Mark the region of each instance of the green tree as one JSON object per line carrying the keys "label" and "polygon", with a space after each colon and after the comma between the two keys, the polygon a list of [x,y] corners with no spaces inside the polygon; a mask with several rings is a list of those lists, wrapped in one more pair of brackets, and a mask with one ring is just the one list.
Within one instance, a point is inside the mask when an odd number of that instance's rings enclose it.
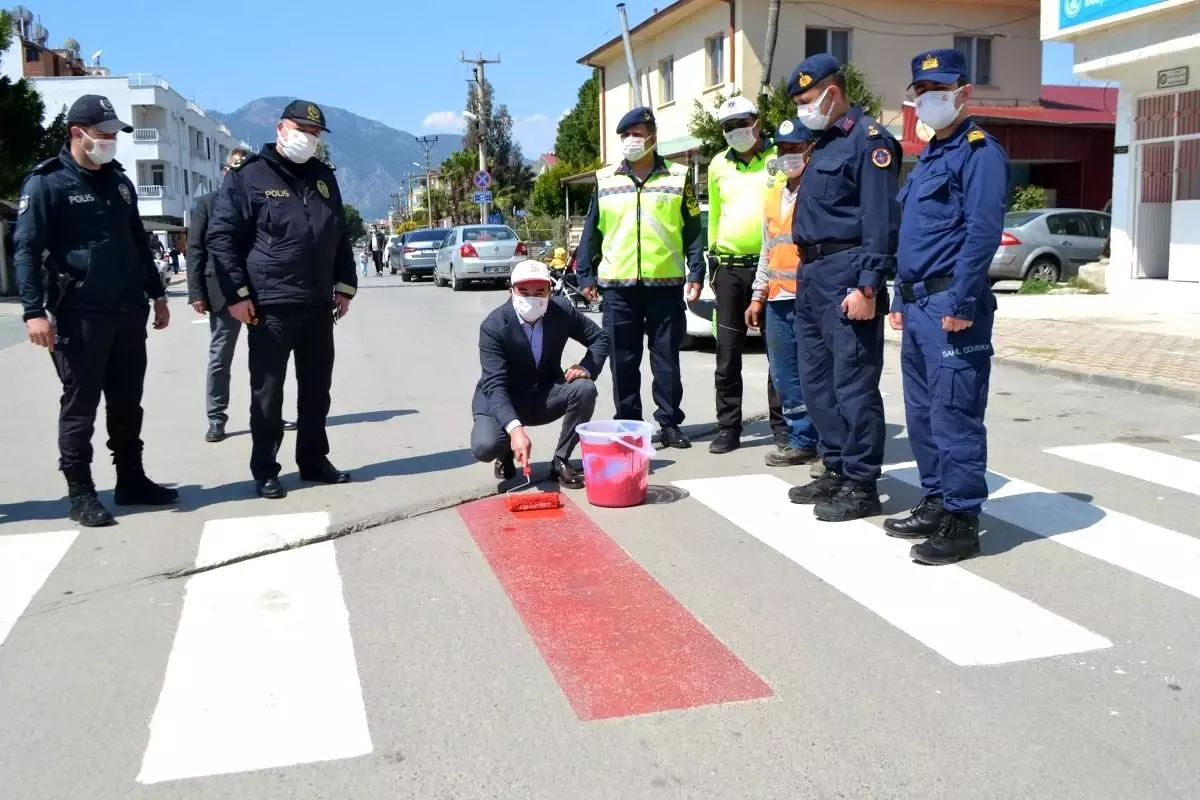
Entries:
{"label": "green tree", "polygon": [[328,142],[322,139],[318,139],[317,142],[313,157],[318,160],[328,162],[330,158],[330,151]]}
{"label": "green tree", "polygon": [[[562,217],[566,215],[564,190],[561,180],[583,171],[577,166],[560,160],[558,164],[546,170],[535,180],[529,199],[529,209],[536,214],[551,217]],[[572,209],[577,213],[581,213],[586,206],[593,189],[590,185],[570,186],[570,194]]]}
{"label": "green tree", "polygon": [[[493,92],[490,82],[485,81],[482,98],[476,83],[469,84],[466,110],[486,122],[487,165],[492,175],[494,195],[503,195],[510,204],[521,202],[527,197],[533,182],[532,170],[525,164],[521,147],[512,138],[513,119],[505,104],[493,107]],[[480,139],[480,126],[477,119],[468,119],[462,149],[468,153],[477,153]]]}
{"label": "green tree", "polygon": [[[728,147],[714,112],[728,97],[742,94],[740,90],[736,90],[729,95],[718,94],[714,97],[710,108],[706,108],[699,100],[695,101],[689,125],[689,133],[701,142],[701,154],[708,159]],[[756,104],[759,109],[764,131],[768,133],[774,132],[783,120],[795,117],[795,103],[787,92],[787,80],[773,86],[767,95],[758,98]],[[846,78],[846,94],[851,103],[862,107],[867,115],[878,119],[882,112],[882,98],[867,81],[864,73],[855,64],[847,64],[842,68]]]}
{"label": "green tree", "polygon": [[12,26],[12,20],[10,14],[6,11],[0,10],[0,53],[6,52],[11,44]]}
{"label": "green tree", "polygon": [[343,214],[349,236],[352,241],[356,241],[361,238],[367,233],[360,213],[355,206],[348,204],[343,204]]}
{"label": "green tree", "polygon": [[575,166],[579,172],[600,166],[602,162],[600,150],[599,87],[598,73],[594,73],[580,88],[576,104],[558,124],[555,146],[555,153],[560,161]]}

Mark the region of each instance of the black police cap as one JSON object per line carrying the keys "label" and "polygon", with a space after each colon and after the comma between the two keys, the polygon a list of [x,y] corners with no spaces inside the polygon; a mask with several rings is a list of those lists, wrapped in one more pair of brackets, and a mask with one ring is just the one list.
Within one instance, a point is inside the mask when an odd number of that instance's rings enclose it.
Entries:
{"label": "black police cap", "polygon": [[105,96],[88,94],[79,97],[71,106],[67,113],[66,122],[68,126],[74,126],[94,128],[108,134],[120,132],[130,133],[134,130],[131,125],[119,119],[110,101]]}
{"label": "black police cap", "polygon": [[280,120],[290,120],[318,126],[322,131],[330,132],[326,126],[325,115],[319,106],[308,101],[300,100],[294,100],[285,107],[281,115]]}

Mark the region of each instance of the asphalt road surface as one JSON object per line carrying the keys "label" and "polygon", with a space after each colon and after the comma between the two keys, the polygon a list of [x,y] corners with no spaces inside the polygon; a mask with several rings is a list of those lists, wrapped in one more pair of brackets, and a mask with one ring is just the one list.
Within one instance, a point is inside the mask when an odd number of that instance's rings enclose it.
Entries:
{"label": "asphalt road surface", "polygon": [[[145,432],[149,473],[182,489],[177,509],[123,513],[116,528],[84,531],[67,522],[55,451],[56,382],[46,354],[10,338],[0,353],[4,380],[0,475],[0,797],[4,800],[291,800],[455,800],[820,799],[1200,798],[1200,503],[1200,408],[1001,368],[994,371],[990,417],[993,493],[984,522],[984,555],[957,567],[920,568],[875,520],[827,526],[786,501],[786,487],[806,481],[807,468],[767,469],[765,426],[756,423],[742,450],[718,458],[701,446],[654,459],[650,503],[634,509],[597,509],[573,491],[562,513],[517,521],[499,505],[490,466],[473,463],[467,449],[478,321],[506,296],[497,290],[462,292],[371,277],[338,332],[331,432],[333,462],[355,474],[346,487],[301,487],[284,444],[286,501],[257,501],[248,482],[247,381],[236,379],[229,441],[204,443],[203,389],[208,327],[175,296],[173,325],[151,336]],[[916,501],[894,352],[889,350],[886,512],[900,513]],[[702,435],[713,420],[712,353],[685,353],[686,424]],[[765,358],[759,351],[748,357],[747,411],[765,411]],[[99,433],[96,478],[107,491],[113,478]],[[535,431],[535,458],[548,459],[557,430]],[[610,386],[604,379],[598,417],[611,416]]]}

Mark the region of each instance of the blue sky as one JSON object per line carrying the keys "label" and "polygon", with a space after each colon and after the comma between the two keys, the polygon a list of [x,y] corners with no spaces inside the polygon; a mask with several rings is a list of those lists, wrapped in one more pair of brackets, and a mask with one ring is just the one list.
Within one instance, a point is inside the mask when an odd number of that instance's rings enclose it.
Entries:
{"label": "blue sky", "polygon": [[[178,91],[206,108],[229,112],[260,96],[290,95],[338,106],[417,135],[454,130],[453,115],[463,108],[470,67],[459,62],[461,51],[502,60],[487,70],[498,101],[507,104],[516,121],[515,132],[528,158],[552,148],[557,119],[574,104],[578,87],[589,75],[575,60],[620,32],[614,1],[606,0],[569,0],[572,10],[568,16],[561,1],[529,0],[520,3],[472,0],[419,3],[414,0],[338,0],[330,4],[304,0],[282,3],[209,0],[200,3],[133,0],[97,7],[81,18],[79,0],[22,0],[50,32],[50,46],[59,46],[68,35],[80,41],[84,58],[102,49],[101,62],[116,73],[151,72],[161,75]],[[1044,81],[1073,84],[1071,46],[1058,44],[1046,46]],[[625,0],[631,26],[671,0]]]}

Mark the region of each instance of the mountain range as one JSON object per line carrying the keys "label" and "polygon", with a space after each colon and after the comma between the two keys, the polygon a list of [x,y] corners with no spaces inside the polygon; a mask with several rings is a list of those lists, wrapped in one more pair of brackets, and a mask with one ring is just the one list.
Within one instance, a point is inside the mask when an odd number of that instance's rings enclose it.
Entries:
{"label": "mountain range", "polygon": [[[336,168],[336,175],[345,201],[358,209],[364,219],[374,219],[386,216],[394,194],[403,194],[406,174],[421,172],[413,163],[425,164],[425,153],[416,136],[334,106],[321,104],[330,133],[325,137],[329,145],[330,159]],[[255,150],[275,139],[275,127],[282,111],[291,98],[269,97],[255,100],[230,113],[206,112],[213,118],[227,125],[235,136],[249,142]],[[437,134],[439,140],[431,147],[430,162],[435,167],[451,154],[461,148],[462,136],[454,134]]]}

